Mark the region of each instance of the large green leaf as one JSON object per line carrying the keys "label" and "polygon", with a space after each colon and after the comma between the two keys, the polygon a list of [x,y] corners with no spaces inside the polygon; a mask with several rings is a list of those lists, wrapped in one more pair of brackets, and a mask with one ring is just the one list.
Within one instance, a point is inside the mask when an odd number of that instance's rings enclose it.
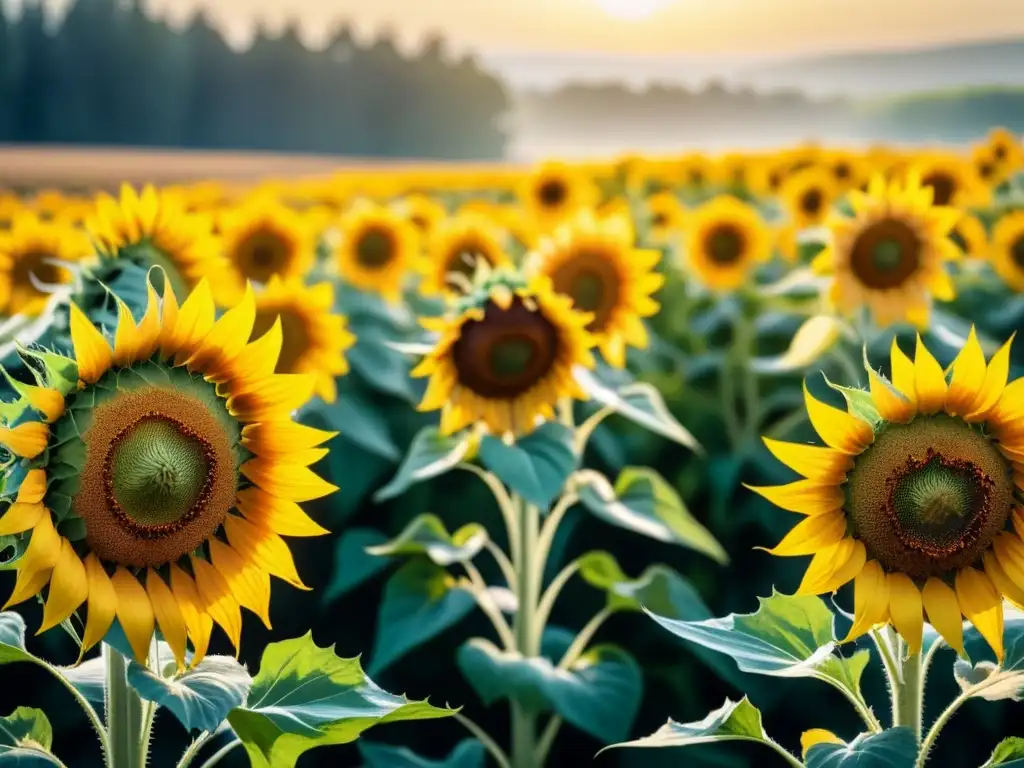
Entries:
{"label": "large green leaf", "polygon": [[994,766],[1003,766],[1007,768],[1021,768],[1024,764],[1024,738],[1016,737],[1009,737],[1004,739],[998,744],[989,758],[980,768],[994,768]]}
{"label": "large green leaf", "polygon": [[1024,697],[1024,614],[1008,610],[1004,623],[1004,644],[1005,654],[1002,664],[998,666],[990,646],[973,625],[965,624],[964,633],[964,648],[972,663],[958,659],[954,663],[954,675],[962,689],[971,691],[973,697],[994,701],[1007,699],[1018,701]]}
{"label": "large green leaf", "polygon": [[451,575],[429,560],[415,559],[405,564],[389,578],[381,601],[370,670],[375,675],[410,651],[459,621],[471,611],[475,603],[474,597],[466,590],[458,586]]}
{"label": "large green leaf", "polygon": [[369,528],[350,528],[344,532],[335,545],[335,553],[331,579],[322,595],[322,600],[326,603],[335,600],[387,568],[391,563],[392,559],[368,554],[365,549],[387,542],[387,537],[381,531]]}
{"label": "large green leaf", "polygon": [[85,661],[77,666],[61,668],[61,673],[90,703],[103,705],[105,700],[106,672],[105,662],[101,654]]}
{"label": "large green leaf", "polygon": [[702,621],[684,621],[666,618],[647,611],[657,622],[677,636],[731,657],[741,671],[777,677],[810,677],[820,679],[859,694],[861,677],[870,657],[870,652],[865,649],[845,658],[838,653],[834,629],[835,617],[823,600],[814,596],[787,596],[775,592],[771,597],[759,599],[759,610],[752,614],[738,614]]}
{"label": "large green leaf", "polygon": [[572,433],[563,425],[556,422],[547,422],[528,435],[510,445],[492,436],[486,436],[482,439],[479,454],[482,464],[511,489],[530,503],[545,511],[561,492],[568,478],[577,466],[578,458],[573,450]]}
{"label": "large green leaf", "polygon": [[337,402],[331,404],[321,403],[313,409],[326,423],[330,428],[339,432],[346,439],[371,453],[393,462],[399,459],[401,452],[392,439],[387,421],[382,411],[357,386],[345,386],[338,394]]}
{"label": "large green leaf", "polygon": [[0,664],[28,661],[35,662],[36,658],[26,650],[25,643],[26,625],[24,620],[18,613],[9,611],[0,613]]}
{"label": "large green leaf", "polygon": [[409,374],[410,362],[407,356],[389,347],[389,342],[397,339],[401,334],[388,322],[381,322],[375,318],[349,315],[350,329],[357,339],[356,344],[345,353],[354,373],[368,386],[378,391],[413,404],[417,399]]}
{"label": "large green leaf", "polygon": [[701,446],[690,432],[678,422],[668,409],[659,391],[648,383],[633,383],[614,389],[605,385],[589,372],[580,372],[579,377],[584,388],[593,399],[618,414],[660,435],[697,451],[701,450]]}
{"label": "large green leaf", "polygon": [[467,455],[470,445],[469,434],[464,432],[448,436],[442,435],[436,426],[427,426],[416,434],[402,463],[393,479],[375,494],[374,499],[379,502],[396,497],[415,484],[440,475],[450,470],[460,462]]}
{"label": "large green leaf", "polygon": [[227,656],[207,656],[195,667],[179,675],[165,676],[133,661],[127,669],[127,679],[142,698],[170,710],[188,730],[215,731],[233,709],[241,705],[247,697],[252,681],[246,669],[235,659]]}
{"label": "large green leaf", "polygon": [[915,735],[911,729],[904,727],[896,727],[872,734],[862,734],[847,744],[818,743],[808,750],[805,761],[807,768],[913,768],[918,754],[918,747]]}
{"label": "large green leaf", "polygon": [[0,717],[0,768],[36,768],[44,766],[62,766],[61,762],[54,757],[50,750],[52,743],[52,728],[43,710],[24,707],[20,707],[7,717]]}
{"label": "large green leaf", "polygon": [[458,744],[447,757],[437,760],[428,759],[418,755],[404,747],[360,741],[358,747],[365,763],[365,768],[485,768],[486,751],[482,744],[474,739],[465,739]]}
{"label": "large green leaf", "polygon": [[301,638],[270,644],[265,650],[245,706],[234,709],[227,718],[248,753],[253,768],[293,768],[301,755],[314,747],[353,742],[364,730],[381,723],[444,717],[453,714],[452,710],[436,708],[426,702],[410,702],[404,697],[385,692],[367,677],[356,658],[344,659],[336,656],[332,647],[320,649],[309,634]]}
{"label": "large green leaf", "polygon": [[721,563],[728,563],[728,555],[712,534],[691,514],[675,489],[660,475],[652,469],[627,466],[620,474],[613,488],[606,478],[598,472],[587,470],[578,474],[579,481],[578,492],[581,501],[589,511],[609,523],[660,541],[686,546],[706,554]]}
{"label": "large green leaf", "polygon": [[535,711],[555,711],[571,724],[603,742],[621,738],[628,734],[640,703],[642,692],[642,676],[639,666],[626,651],[611,645],[596,646],[585,653],[567,670],[559,670],[547,657],[526,658],[516,653],[502,651],[487,639],[473,638],[465,643],[458,651],[458,665],[466,678],[487,706],[502,699],[512,699]]}
{"label": "large green leaf", "polygon": [[453,534],[449,533],[441,519],[437,516],[429,513],[424,513],[413,519],[397,537],[388,542],[367,548],[367,553],[373,556],[387,557],[417,555],[425,555],[438,565],[447,566],[457,562],[471,561],[488,542],[488,533],[481,524],[470,523],[462,527]]}

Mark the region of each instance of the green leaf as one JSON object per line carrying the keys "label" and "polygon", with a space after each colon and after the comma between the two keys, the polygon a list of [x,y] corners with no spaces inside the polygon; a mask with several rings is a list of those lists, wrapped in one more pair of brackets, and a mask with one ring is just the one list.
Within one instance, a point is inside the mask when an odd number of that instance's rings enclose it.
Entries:
{"label": "green leaf", "polygon": [[106,674],[105,661],[101,655],[87,660],[77,666],[60,668],[62,674],[90,703],[103,705],[105,698]]}
{"label": "green leaf", "polygon": [[666,618],[647,611],[658,623],[679,637],[732,657],[741,671],[776,677],[809,677],[822,680],[859,694],[861,677],[871,655],[866,649],[844,658],[836,650],[837,643],[834,632],[834,615],[821,598],[814,596],[787,596],[775,592],[771,597],[759,599],[759,610],[752,614],[737,614],[701,621],[685,621]]}
{"label": "green leaf", "polygon": [[8,663],[29,661],[34,662],[38,660],[27,651],[25,645],[26,625],[24,619],[16,612],[9,611],[0,613],[0,665]]}
{"label": "green leaf", "polygon": [[389,567],[392,562],[391,559],[368,554],[366,548],[387,542],[387,537],[380,531],[368,528],[352,528],[345,531],[336,544],[334,562],[331,579],[321,597],[325,603],[330,603]]}
{"label": "green leaf", "polygon": [[1004,642],[1005,654],[1002,664],[998,665],[990,646],[973,625],[965,624],[964,633],[964,647],[970,662],[957,659],[954,665],[954,677],[963,690],[972,689],[972,697],[995,701],[1008,699],[1018,701],[1024,698],[1024,613],[1007,610],[1004,620]]}
{"label": "green leaf", "polygon": [[1017,768],[1024,765],[1024,738],[1016,737],[1008,737],[999,743],[986,763],[980,768],[991,768],[995,766],[1010,766]]}
{"label": "green leaf", "polygon": [[848,744],[819,743],[809,749],[805,760],[807,768],[913,768],[918,754],[918,745],[913,731],[906,727],[896,727],[872,734],[861,734]]}
{"label": "green leaf", "polygon": [[16,568],[18,562],[23,555],[27,545],[23,538],[19,536],[0,536],[0,571],[11,570]]}
{"label": "green leaf", "polygon": [[883,420],[869,391],[835,384],[826,377],[824,377],[827,384],[833,389],[841,393],[845,398],[849,412],[861,419],[873,427],[879,424]]}
{"label": "green leaf", "polygon": [[170,710],[188,730],[215,731],[234,708],[241,706],[246,699],[252,681],[247,671],[236,659],[225,656],[207,656],[198,665],[180,675],[166,677],[134,661],[128,666],[127,679],[142,698]]}
{"label": "green leaf", "polygon": [[628,581],[628,577],[624,573],[613,555],[604,551],[595,551],[583,554],[578,560],[580,574],[583,579],[596,588],[603,590],[609,590],[616,584]]}
{"label": "green leaf", "polygon": [[38,709],[23,707],[18,707],[9,717],[0,717],[0,766],[14,768],[35,768],[39,766],[62,766],[61,762],[54,757],[50,750],[52,743],[52,728],[44,712]]}
{"label": "green leaf", "polygon": [[355,386],[349,386],[340,391],[336,402],[332,404],[318,404],[313,410],[319,414],[331,429],[339,432],[349,441],[375,455],[393,462],[400,458],[401,452],[391,436],[387,421],[381,410]]}
{"label": "green leaf", "polygon": [[393,479],[375,494],[374,500],[380,502],[396,497],[415,484],[445,473],[461,462],[468,452],[470,445],[469,434],[464,432],[444,437],[436,426],[427,426],[416,434],[404,459]]}
{"label": "green leaf", "polygon": [[232,711],[227,719],[247,751],[253,768],[293,768],[302,754],[314,747],[350,743],[368,728],[381,723],[438,718],[453,715],[453,710],[436,708],[426,702],[410,702],[404,697],[385,692],[367,677],[356,658],[344,659],[335,655],[333,647],[319,648],[308,633],[305,637],[269,644],[263,654],[258,675],[253,679],[246,705]]}
{"label": "green leaf", "polygon": [[570,474],[576,469],[578,458],[573,449],[572,434],[564,425],[554,422],[547,422],[528,435],[509,445],[494,437],[488,435],[482,439],[479,454],[481,463],[513,491],[543,510],[547,510],[553,501],[561,492]]}
{"label": "green leaf", "polygon": [[660,435],[696,451],[702,451],[701,446],[693,435],[675,419],[666,405],[660,392],[650,384],[640,382],[628,384],[616,390],[605,386],[591,372],[583,371],[579,376],[582,385],[591,398],[620,415]]}
{"label": "green leaf", "polygon": [[390,577],[385,587],[380,607],[370,672],[375,675],[415,648],[461,620],[474,608],[475,600],[468,591],[458,586],[451,575],[429,560],[417,559],[405,564]]}
{"label": "green leaf", "polygon": [[760,711],[745,697],[736,703],[727,699],[723,706],[711,712],[702,720],[689,723],[680,723],[669,719],[667,723],[651,735],[628,742],[611,745],[608,749],[621,747],[642,748],[661,748],[680,747],[730,741],[745,741],[761,743],[777,750],[781,749],[765,732]]}
{"label": "green leaf", "polygon": [[461,671],[485,704],[490,705],[502,699],[512,699],[535,711],[554,711],[574,726],[603,742],[626,737],[639,706],[642,692],[642,676],[638,665],[626,651],[612,645],[598,645],[587,651],[567,670],[560,670],[545,657],[525,658],[516,652],[504,652],[488,640],[473,637],[459,649],[457,660]]}
{"label": "green leaf", "polygon": [[389,342],[396,339],[399,332],[385,328],[391,323],[384,323],[365,317],[360,318],[350,315],[350,329],[357,339],[356,344],[345,354],[353,370],[368,387],[413,404],[417,399],[409,377],[410,363],[407,356],[389,347]]}
{"label": "green leaf", "polygon": [[457,562],[465,562],[473,559],[486,544],[488,540],[488,533],[481,524],[470,523],[462,527],[453,534],[449,533],[441,519],[434,514],[424,513],[413,519],[397,537],[385,543],[366,548],[370,555],[387,557],[417,555],[425,555],[438,565],[447,566]]}
{"label": "green leaf", "polygon": [[675,489],[660,475],[652,469],[626,466],[620,474],[613,488],[606,478],[598,472],[586,470],[578,474],[579,482],[578,492],[580,500],[589,511],[610,524],[662,541],[692,548],[724,564],[728,562],[728,555],[712,534],[692,515]]}
{"label": "green leaf", "polygon": [[431,760],[417,755],[405,747],[361,741],[357,745],[365,763],[365,768],[485,768],[486,751],[482,744],[474,739],[466,739],[458,743],[447,757],[437,760]]}

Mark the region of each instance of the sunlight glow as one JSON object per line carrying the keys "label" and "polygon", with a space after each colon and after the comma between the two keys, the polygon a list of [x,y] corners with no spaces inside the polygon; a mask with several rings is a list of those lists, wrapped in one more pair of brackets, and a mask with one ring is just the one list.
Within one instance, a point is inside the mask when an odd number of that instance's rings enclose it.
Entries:
{"label": "sunlight glow", "polygon": [[604,10],[607,15],[624,20],[637,21],[647,18],[669,4],[673,0],[594,0]]}

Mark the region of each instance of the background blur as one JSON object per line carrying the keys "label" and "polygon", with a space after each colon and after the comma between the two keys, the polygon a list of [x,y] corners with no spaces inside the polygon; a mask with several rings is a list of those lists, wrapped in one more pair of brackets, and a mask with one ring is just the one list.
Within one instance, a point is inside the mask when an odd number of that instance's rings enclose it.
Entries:
{"label": "background blur", "polygon": [[[45,167],[51,180],[67,162],[116,184],[124,174],[118,149],[174,148],[367,158],[510,161],[642,152],[723,151],[815,141],[830,144],[965,144],[999,125],[1024,133],[1024,17],[1019,0],[697,0],[169,0],[151,3],[111,0],[0,2],[0,188]],[[771,558],[753,546],[774,544],[792,521],[748,493],[710,501],[717,486],[774,481],[765,455],[696,457],[665,440],[624,430],[621,454],[594,458],[597,465],[651,464],[677,485],[690,507],[727,547],[733,564],[722,569],[696,554],[594,525],[582,526],[565,546],[568,556],[599,547],[614,551],[628,574],[664,561],[695,581],[715,615],[756,609],[755,595],[796,588],[803,563]],[[333,601],[334,540],[291,541],[309,594],[275,584],[272,634],[248,616],[242,658],[255,670],[264,643],[313,631],[316,641],[350,657],[372,648],[382,577]],[[397,462],[356,450],[332,452],[330,475],[343,492],[314,511],[334,531],[365,524],[396,533],[417,513],[442,513],[451,530],[472,519],[499,528],[487,494],[471,477],[443,477],[382,506],[369,497],[393,475]],[[701,718],[739,690],[702,664],[668,634],[639,615],[618,615],[600,636],[627,646],[645,666],[645,698],[633,735],[651,733],[669,716],[683,722]],[[503,706],[486,711],[456,670],[454,654],[463,637],[488,633],[484,620],[474,615],[388,670],[375,681],[388,690],[469,707],[480,724],[500,735],[507,719]],[[819,724],[852,734],[856,722],[837,693],[812,681],[748,681],[774,737],[793,747],[801,730]],[[71,768],[99,765],[87,726],[39,670],[6,667],[0,693],[0,712],[47,703],[59,754],[78,754]],[[772,768],[774,757],[755,747],[731,746],[726,750],[611,752],[593,762],[599,766],[701,765]],[[1007,724],[1009,709],[972,701],[943,736],[943,766],[967,766],[970,744],[1020,732]],[[369,738],[404,743],[438,759],[465,735],[454,720],[381,729]],[[579,584],[559,603],[557,622],[576,629],[593,613],[600,596]],[[553,751],[552,765],[589,765],[598,744],[567,728]],[[670,405],[702,442],[714,446],[718,427],[677,393]],[[301,767],[360,765],[356,746],[309,752]],[[30,641],[48,657],[69,664],[75,657],[70,642],[56,631]],[[420,418],[403,407],[386,425],[396,445],[407,445]],[[187,742],[176,723],[164,716],[157,724],[163,744]],[[871,672],[865,686],[869,700],[880,701],[882,680]],[[936,703],[953,696],[951,679],[934,680]],[[160,178],[168,168],[142,161],[137,176]],[[173,765],[171,748],[152,757],[155,768]],[[274,166],[276,174],[301,167],[291,159]],[[205,174],[221,175],[216,162],[202,161]],[[65,144],[90,150],[69,160]],[[0,573],[0,595],[14,578]],[[269,168],[269,159],[238,168]],[[176,165],[174,155],[162,155],[159,164]],[[239,752],[223,765],[245,764]]]}

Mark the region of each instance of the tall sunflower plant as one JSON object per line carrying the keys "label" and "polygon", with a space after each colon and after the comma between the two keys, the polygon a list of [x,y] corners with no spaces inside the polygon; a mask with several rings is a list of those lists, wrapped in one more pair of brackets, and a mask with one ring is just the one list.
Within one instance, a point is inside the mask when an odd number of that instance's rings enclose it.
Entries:
{"label": "tall sunflower plant", "polygon": [[[137,315],[114,293],[118,316],[108,335],[75,303],[69,304],[70,352],[62,353],[36,346],[19,348],[27,376],[8,378],[18,397],[0,407],[3,470],[0,554],[16,582],[0,613],[0,664],[32,664],[48,672],[93,727],[107,768],[141,768],[147,764],[157,711],[167,711],[193,737],[177,766],[214,765],[232,750],[244,750],[253,766],[287,768],[313,747],[351,742],[376,723],[451,716],[453,711],[384,692],[367,677],[357,658],[344,659],[305,636],[267,645],[255,677],[239,661],[244,609],[270,627],[271,576],[306,590],[284,538],[327,534],[299,505],[337,490],[310,468],[325,457],[334,434],[294,420],[293,413],[310,398],[319,383],[307,373],[278,373],[284,335],[282,320],[276,318],[251,339],[260,318],[260,298],[247,286],[237,304],[218,315],[210,283],[203,278],[181,303],[171,282],[157,270],[145,278],[146,309]],[[0,720],[0,758],[59,766],[76,764],[53,753],[51,724],[43,710],[22,706]],[[56,649],[70,664],[50,662],[39,655],[20,610],[36,614],[42,609],[36,635],[61,627],[66,641]],[[215,627],[235,654],[211,653],[222,641]]]}
{"label": "tall sunflower plant", "polygon": [[[456,471],[476,476],[494,498],[502,524],[495,529],[472,520],[452,531],[445,511],[420,513],[393,539],[367,529],[352,529],[341,538],[337,577],[349,586],[334,590],[333,596],[374,574],[393,567],[385,585],[370,668],[373,673],[387,668],[477,609],[488,619],[492,635],[467,639],[458,650],[456,664],[485,707],[508,702],[511,738],[505,746],[476,723],[468,706],[455,716],[501,768],[532,768],[545,764],[562,727],[569,724],[605,744],[628,733],[641,701],[642,671],[627,649],[594,640],[610,617],[652,605],[681,620],[711,616],[693,585],[667,565],[651,565],[642,573],[627,576],[609,551],[591,551],[563,563],[564,538],[579,514],[650,538],[687,547],[720,564],[728,560],[722,547],[689,511],[672,486],[652,469],[629,466],[613,481],[586,464],[588,445],[607,417],[617,414],[695,451],[701,450],[688,431],[671,417],[654,388],[634,382],[622,384],[625,346],[646,343],[641,319],[658,311],[652,296],[662,282],[653,268],[659,254],[625,247],[618,230],[588,218],[532,254],[522,268],[477,269],[470,290],[449,302],[443,315],[420,319],[428,334],[424,341],[401,348],[421,358],[410,375],[428,382],[418,409],[441,417],[417,434],[395,475],[374,497],[379,501],[400,497],[417,485]],[[576,579],[604,594],[604,605],[581,627],[573,631],[557,625],[559,595]]]}

